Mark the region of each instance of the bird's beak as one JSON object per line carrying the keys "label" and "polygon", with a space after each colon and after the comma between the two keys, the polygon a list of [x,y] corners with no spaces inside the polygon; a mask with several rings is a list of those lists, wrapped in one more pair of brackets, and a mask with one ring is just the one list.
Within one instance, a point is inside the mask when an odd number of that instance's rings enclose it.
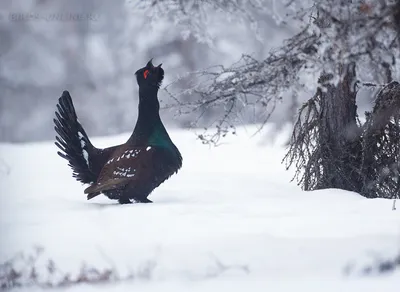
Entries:
{"label": "bird's beak", "polygon": [[154,65],[152,63],[153,58],[151,58],[147,64],[146,67],[150,68],[154,68]]}

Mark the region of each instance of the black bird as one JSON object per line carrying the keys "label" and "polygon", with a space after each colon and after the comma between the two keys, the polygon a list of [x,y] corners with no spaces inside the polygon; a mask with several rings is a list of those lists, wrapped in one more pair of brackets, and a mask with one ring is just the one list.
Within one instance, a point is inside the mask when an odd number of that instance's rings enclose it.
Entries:
{"label": "black bird", "polygon": [[152,202],[147,198],[152,191],[182,167],[182,156],[171,140],[161,120],[159,113],[159,103],[157,95],[159,88],[164,77],[164,71],[160,66],[154,67],[151,59],[145,67],[140,69],[135,73],[139,87],[139,112],[137,122],[132,134],[126,143],[101,150],[93,146],[78,119],[69,92],[65,90],[59,100],[54,121],[57,134],[55,144],[62,150],[57,154],[67,160],[73,171],[73,175],[77,180],[90,186],[84,190],[88,200],[102,193],[111,199],[115,199],[122,204],[136,202],[148,203]]}

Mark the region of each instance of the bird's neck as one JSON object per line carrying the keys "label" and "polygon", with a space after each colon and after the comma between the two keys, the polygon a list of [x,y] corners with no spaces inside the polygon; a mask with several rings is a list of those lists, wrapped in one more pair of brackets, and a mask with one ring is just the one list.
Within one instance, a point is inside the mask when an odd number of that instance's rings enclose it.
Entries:
{"label": "bird's neck", "polygon": [[137,145],[144,145],[148,144],[149,139],[151,139],[156,133],[160,132],[161,135],[165,130],[160,117],[159,112],[159,108],[160,108],[157,96],[158,88],[154,88],[150,87],[146,88],[140,87],[139,90],[139,104],[138,117],[136,125],[134,130],[131,136],[128,141]]}

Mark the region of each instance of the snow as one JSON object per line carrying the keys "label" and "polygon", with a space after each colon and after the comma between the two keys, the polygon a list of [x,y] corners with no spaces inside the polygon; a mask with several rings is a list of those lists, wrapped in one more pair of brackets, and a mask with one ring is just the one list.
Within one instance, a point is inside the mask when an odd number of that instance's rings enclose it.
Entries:
{"label": "snow", "polygon": [[[57,156],[53,142],[22,144],[0,144],[0,178],[0,264],[20,252],[30,253],[35,245],[43,247],[45,257],[51,258],[62,271],[77,274],[83,262],[96,267],[115,267],[121,277],[133,271],[138,274],[150,266],[148,276],[113,284],[73,286],[68,291],[200,291],[219,291],[224,288],[233,291],[261,291],[267,289],[271,291],[397,291],[400,284],[400,272],[369,276],[361,275],[361,270],[368,264],[374,263],[376,257],[393,257],[400,249],[400,211],[392,211],[392,200],[366,199],[355,193],[332,189],[303,193],[295,183],[289,183],[292,176],[281,163],[286,135],[278,136],[266,144],[260,135],[248,139],[254,132],[250,127],[238,129],[238,136],[232,136],[221,146],[212,148],[202,145],[192,132],[179,130],[170,131],[170,136],[183,155],[183,168],[153,192],[149,198],[154,204],[119,205],[103,196],[87,201],[83,191],[85,187],[73,179],[66,161]],[[91,139],[96,146],[102,147],[123,143],[130,135],[126,134],[113,137]],[[15,291],[41,291],[29,286]],[[354,272],[347,276],[345,271],[350,269]]]}

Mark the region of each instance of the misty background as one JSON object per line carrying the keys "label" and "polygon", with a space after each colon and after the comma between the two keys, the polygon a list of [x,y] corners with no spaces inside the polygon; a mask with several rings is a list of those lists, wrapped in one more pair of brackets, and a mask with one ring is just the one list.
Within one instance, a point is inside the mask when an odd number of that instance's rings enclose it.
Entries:
{"label": "misty background", "polygon": [[[199,23],[200,29],[196,31],[175,19],[180,15],[140,7],[141,1],[72,0],[66,1],[33,0],[29,1],[8,1],[0,1],[0,142],[18,142],[52,140],[55,135],[52,122],[57,101],[63,90],[70,90],[78,116],[89,136],[108,135],[132,131],[136,121],[138,90],[133,72],[145,65],[150,58],[154,58],[154,64],[164,63],[165,79],[159,94],[162,107],[171,103],[171,98],[162,88],[186,73],[221,64],[227,66],[239,60],[243,53],[250,54],[257,59],[263,59],[272,48],[281,45],[283,40],[296,33],[296,26],[284,21],[285,10],[281,7],[271,7],[282,19],[257,11],[252,12],[257,21],[258,29],[249,21],[221,11],[209,10],[206,16],[207,21]],[[301,96],[296,102],[285,97],[275,110],[270,120],[277,125],[292,121],[297,109],[292,107],[311,96]],[[177,108],[169,108],[161,111],[162,118],[168,127],[190,127],[197,117],[189,115],[177,115]],[[249,112],[238,119],[238,125],[260,122]],[[198,126],[206,126],[219,112],[215,111],[207,114]],[[371,102],[369,97],[358,102],[361,109],[368,108]],[[191,84],[183,79],[175,84],[183,90]],[[197,96],[178,95],[180,99],[187,100]]]}

